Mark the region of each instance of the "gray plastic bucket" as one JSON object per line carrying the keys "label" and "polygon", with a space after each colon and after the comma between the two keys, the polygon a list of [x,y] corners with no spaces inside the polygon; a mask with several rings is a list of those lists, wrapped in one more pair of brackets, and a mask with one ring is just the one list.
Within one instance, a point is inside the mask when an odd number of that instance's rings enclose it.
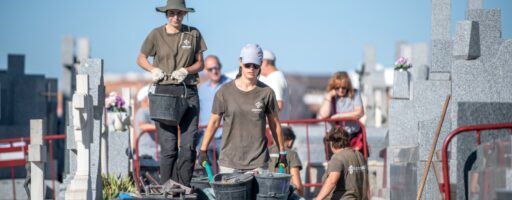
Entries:
{"label": "gray plastic bucket", "polygon": [[212,184],[216,199],[223,200],[250,200],[254,199],[256,195],[252,191],[253,182],[254,176],[251,174],[227,173],[220,173],[215,176]]}
{"label": "gray plastic bucket", "polygon": [[289,188],[291,176],[292,175],[280,173],[266,173],[255,176],[258,186],[258,195],[274,195],[274,196],[282,194],[286,194],[289,192]]}

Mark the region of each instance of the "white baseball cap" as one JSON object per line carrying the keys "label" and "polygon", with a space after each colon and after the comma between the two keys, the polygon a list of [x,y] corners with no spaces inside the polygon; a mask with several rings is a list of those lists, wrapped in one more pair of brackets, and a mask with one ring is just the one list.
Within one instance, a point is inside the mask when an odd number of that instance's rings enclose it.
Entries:
{"label": "white baseball cap", "polygon": [[259,65],[261,65],[263,58],[263,52],[261,48],[258,44],[251,44],[251,43],[246,45],[242,48],[240,56],[243,65],[244,64],[251,63]]}
{"label": "white baseball cap", "polygon": [[266,60],[275,60],[275,55],[272,51],[268,50],[264,49],[266,50],[263,50],[263,59]]}
{"label": "white baseball cap", "polygon": [[137,100],[138,102],[142,102],[148,95],[149,91],[149,85],[145,85],[147,86],[142,87],[137,94]]}

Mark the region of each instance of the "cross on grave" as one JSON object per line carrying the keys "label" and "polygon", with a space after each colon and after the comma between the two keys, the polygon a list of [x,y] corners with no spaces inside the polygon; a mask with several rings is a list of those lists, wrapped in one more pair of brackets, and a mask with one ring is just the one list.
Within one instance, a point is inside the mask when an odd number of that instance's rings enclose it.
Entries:
{"label": "cross on grave", "polygon": [[47,96],[47,101],[51,101],[53,96],[57,97],[56,96],[59,94],[56,92],[51,92],[52,86],[53,85],[49,82],[47,82],[47,88],[46,92],[42,92],[41,95],[43,96]]}

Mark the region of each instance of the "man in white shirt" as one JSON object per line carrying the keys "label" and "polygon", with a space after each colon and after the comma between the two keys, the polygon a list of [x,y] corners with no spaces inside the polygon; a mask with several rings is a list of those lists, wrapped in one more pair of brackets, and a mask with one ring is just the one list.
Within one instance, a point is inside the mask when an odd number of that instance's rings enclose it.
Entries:
{"label": "man in white shirt", "polygon": [[261,81],[272,88],[276,96],[277,101],[280,112],[279,113],[279,120],[289,120],[290,110],[289,92],[287,82],[283,73],[277,69],[275,65],[276,61],[276,57],[274,53],[268,50],[263,50],[263,61],[261,67],[261,75],[259,79]]}

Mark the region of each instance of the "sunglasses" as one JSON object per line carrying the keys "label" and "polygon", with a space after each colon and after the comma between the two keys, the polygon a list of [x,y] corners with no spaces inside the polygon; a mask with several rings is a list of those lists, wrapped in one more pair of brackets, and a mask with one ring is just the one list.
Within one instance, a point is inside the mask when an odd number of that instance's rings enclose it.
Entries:
{"label": "sunglasses", "polygon": [[257,70],[258,69],[262,66],[255,64],[251,63],[248,63],[243,65],[245,67],[243,68],[250,69],[252,66],[252,68]]}
{"label": "sunglasses", "polygon": [[208,73],[209,72],[213,72],[215,70],[220,71],[220,67],[216,66],[214,67],[208,68],[206,69]]}
{"label": "sunglasses", "polygon": [[337,90],[341,89],[344,90],[348,90],[348,87],[336,87],[333,89]]}

